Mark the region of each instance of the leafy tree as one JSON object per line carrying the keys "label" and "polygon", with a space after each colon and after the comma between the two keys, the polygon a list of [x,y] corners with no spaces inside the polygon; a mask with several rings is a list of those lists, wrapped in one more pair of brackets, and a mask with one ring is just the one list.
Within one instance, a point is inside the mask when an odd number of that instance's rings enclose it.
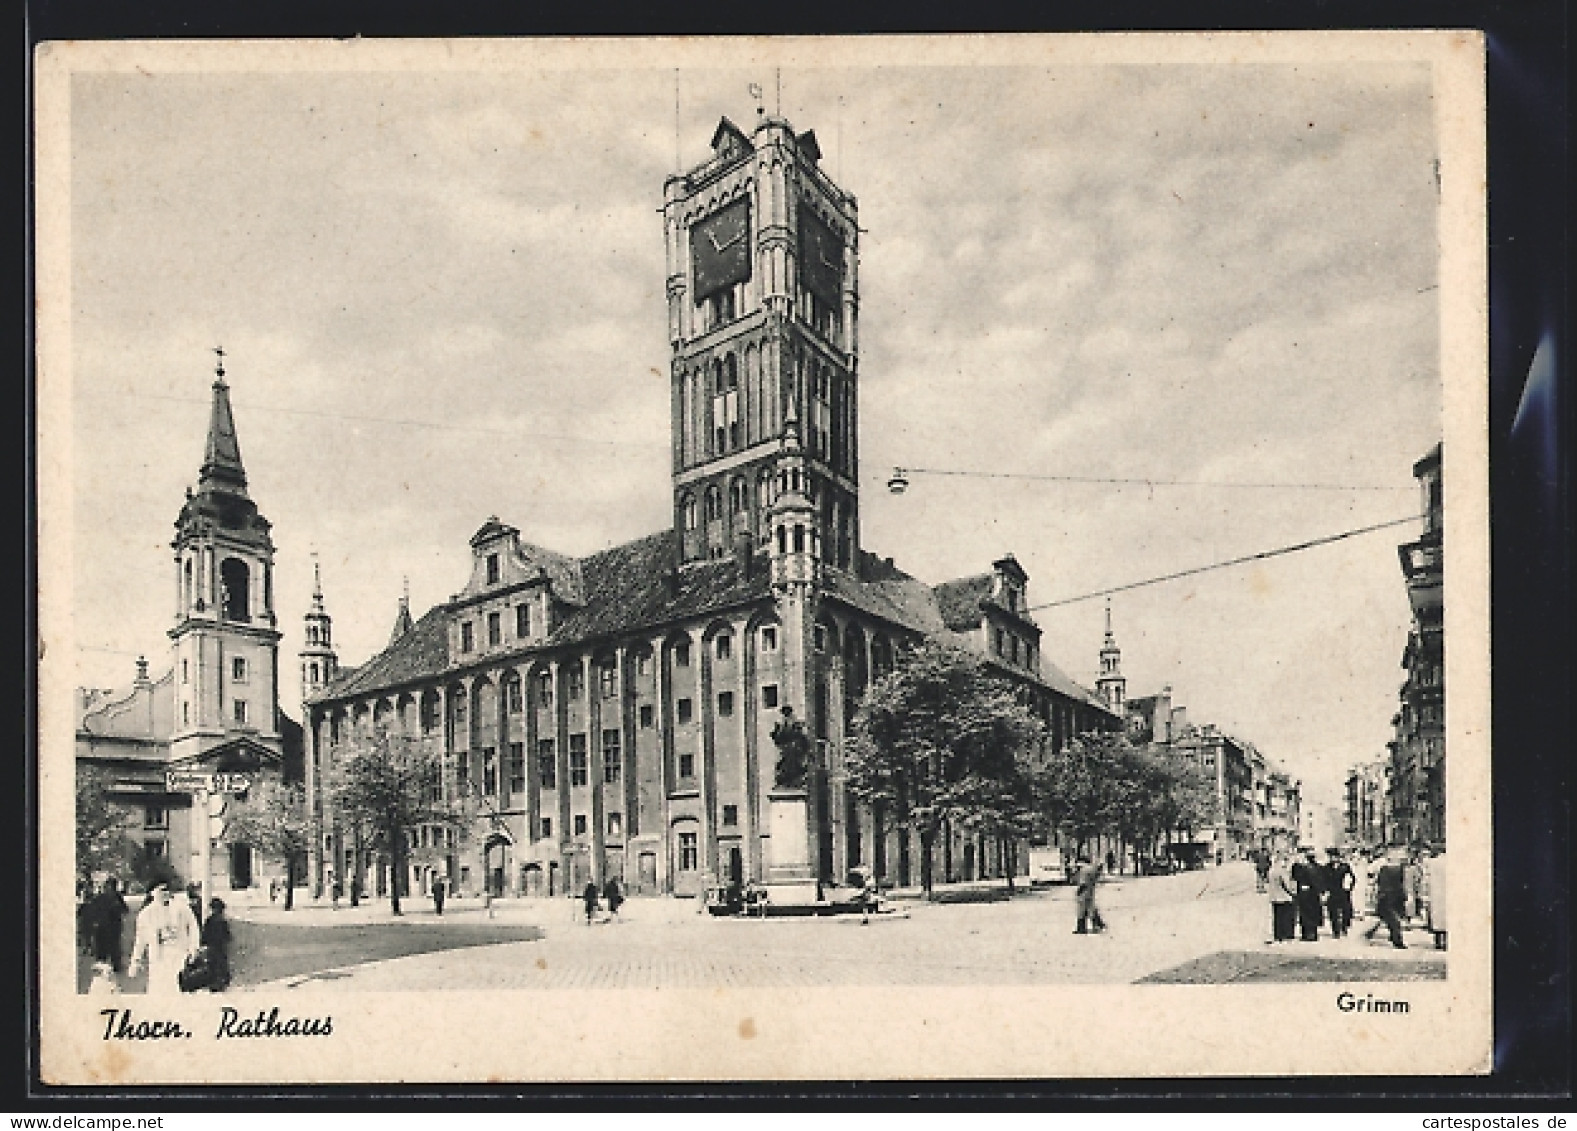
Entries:
{"label": "leafy tree", "polygon": [[845,759],[850,790],[865,801],[885,803],[899,827],[917,832],[921,843],[921,883],[928,896],[932,890],[932,847],[939,832],[950,822],[1000,835],[1020,826],[1032,802],[1033,759],[1043,737],[1040,722],[1019,703],[1010,684],[991,675],[980,657],[947,645],[929,642],[902,657],[892,671],[869,687],[855,713]]}
{"label": "leafy tree", "polygon": [[126,832],[127,813],[109,798],[109,777],[101,770],[89,767],[79,767],[75,783],[75,822],[77,874],[80,879],[89,880],[94,872],[136,873],[140,848]]}
{"label": "leafy tree", "polygon": [[380,732],[353,742],[339,754],[326,777],[333,806],[353,826],[367,830],[373,847],[381,847],[388,853],[393,881],[390,885],[391,913],[400,916],[400,881],[405,869],[408,835],[423,825],[451,826],[458,823],[456,810],[444,803],[444,777],[441,756],[428,745],[408,736]]}
{"label": "leafy tree", "polygon": [[237,806],[226,823],[225,838],[229,843],[245,842],[267,853],[282,856],[286,864],[285,910],[292,910],[298,861],[304,857],[311,845],[311,831],[305,791],[300,784],[263,780],[251,786],[246,801]]}

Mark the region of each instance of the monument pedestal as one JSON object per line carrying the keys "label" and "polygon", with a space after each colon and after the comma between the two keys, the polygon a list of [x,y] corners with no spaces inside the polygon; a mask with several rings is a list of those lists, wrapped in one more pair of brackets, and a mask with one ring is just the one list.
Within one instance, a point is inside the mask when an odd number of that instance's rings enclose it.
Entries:
{"label": "monument pedestal", "polygon": [[819,890],[814,868],[811,863],[807,796],[804,790],[773,790],[769,797],[769,822],[770,836],[766,886],[770,903],[781,906],[808,905],[818,902]]}

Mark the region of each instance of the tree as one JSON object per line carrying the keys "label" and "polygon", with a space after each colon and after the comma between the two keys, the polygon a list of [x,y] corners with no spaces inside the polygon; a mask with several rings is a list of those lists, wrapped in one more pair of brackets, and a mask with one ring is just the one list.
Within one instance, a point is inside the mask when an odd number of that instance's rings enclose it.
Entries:
{"label": "tree", "polygon": [[1019,703],[1010,684],[990,674],[981,658],[951,646],[928,642],[903,656],[893,670],[869,687],[855,713],[845,759],[850,791],[867,802],[885,802],[899,827],[917,832],[921,843],[921,883],[928,897],[932,890],[932,847],[938,833],[952,822],[996,834],[1018,828],[1031,801],[1032,762],[1043,736],[1040,722]]}
{"label": "tree", "polygon": [[408,836],[423,825],[457,825],[456,811],[445,803],[443,764],[437,752],[414,738],[380,731],[370,737],[353,741],[339,756],[326,776],[333,805],[353,826],[368,830],[373,847],[381,846],[388,852],[393,881],[390,885],[391,912],[400,916],[400,879],[405,867]]}
{"label": "tree", "polygon": [[76,865],[79,879],[86,881],[96,872],[137,873],[139,848],[126,831],[127,814],[109,798],[109,778],[102,770],[79,766],[75,784]]}
{"label": "tree", "polygon": [[311,847],[311,831],[305,791],[301,785],[264,780],[253,785],[248,792],[246,801],[238,805],[226,823],[225,840],[231,843],[245,842],[269,854],[283,856],[286,865],[285,910],[293,910],[293,896],[298,862]]}

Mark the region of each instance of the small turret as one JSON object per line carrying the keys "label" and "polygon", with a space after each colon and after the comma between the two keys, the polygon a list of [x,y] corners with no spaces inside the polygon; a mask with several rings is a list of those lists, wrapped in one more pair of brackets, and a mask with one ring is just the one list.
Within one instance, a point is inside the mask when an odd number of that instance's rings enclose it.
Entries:
{"label": "small turret", "polygon": [[337,656],[332,645],[332,619],[326,610],[322,593],[320,567],[314,554],[314,586],[309,610],[304,618],[304,645],[299,654],[302,680],[302,700],[306,701],[322,691],[337,676]]}
{"label": "small turret", "polygon": [[1111,601],[1107,599],[1105,611],[1105,631],[1103,644],[1100,653],[1100,673],[1096,684],[1098,694],[1114,712],[1121,714],[1124,710],[1126,682],[1121,670],[1121,652],[1115,640],[1112,624]]}
{"label": "small turret", "polygon": [[785,422],[780,452],[775,471],[777,496],[770,509],[771,535],[769,549],[773,587],[780,590],[791,585],[811,586],[818,580],[821,550],[816,508],[809,496],[810,486],[799,436],[798,422],[791,403]]}

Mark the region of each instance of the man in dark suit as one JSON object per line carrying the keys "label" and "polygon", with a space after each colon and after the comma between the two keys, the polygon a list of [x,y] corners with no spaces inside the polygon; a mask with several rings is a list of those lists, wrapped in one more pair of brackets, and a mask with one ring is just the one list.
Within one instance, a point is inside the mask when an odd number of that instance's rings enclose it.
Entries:
{"label": "man in dark suit", "polygon": [[1376,874],[1375,883],[1377,920],[1365,934],[1365,939],[1372,939],[1382,924],[1387,927],[1392,947],[1406,949],[1402,936],[1401,918],[1406,894],[1405,875],[1403,866],[1404,852],[1393,849]]}
{"label": "man in dark suit", "polygon": [[1296,889],[1296,901],[1300,932],[1302,941],[1318,941],[1318,930],[1322,916],[1321,903],[1324,886],[1323,870],[1317,862],[1313,848],[1305,847],[1301,859],[1292,867],[1292,876]]}
{"label": "man in dark suit", "polygon": [[1356,882],[1356,878],[1350,866],[1336,848],[1330,848],[1324,871],[1327,909],[1333,935],[1337,938],[1343,937],[1350,928],[1353,912],[1351,894]]}

